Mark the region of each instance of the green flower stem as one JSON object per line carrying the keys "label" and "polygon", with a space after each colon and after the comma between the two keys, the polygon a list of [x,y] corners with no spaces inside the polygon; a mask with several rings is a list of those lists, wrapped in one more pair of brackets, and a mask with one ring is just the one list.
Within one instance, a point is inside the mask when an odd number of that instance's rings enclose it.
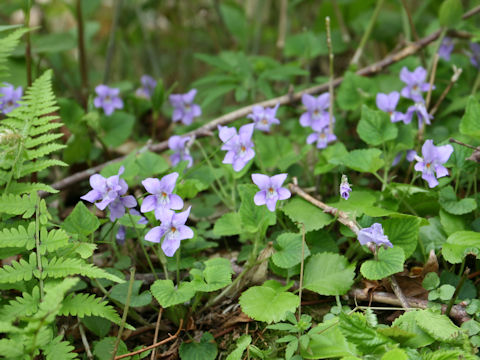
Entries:
{"label": "green flower stem", "polygon": [[[220,190],[218,190],[212,183],[211,186],[214,191],[217,195],[224,203],[224,204],[232,210],[234,210],[234,208],[232,208],[232,204],[227,200],[229,196],[220,181],[215,177],[215,182]],[[212,170],[213,172],[214,168],[210,160],[203,147],[199,141],[195,142],[202,153],[207,164]]]}
{"label": "green flower stem", "polygon": [[382,145],[385,159],[385,164],[383,176],[382,186],[381,190],[382,192],[386,189],[388,182],[388,173],[390,168],[391,162],[389,157],[387,157],[387,150],[384,142]]}
{"label": "green flower stem", "polygon": [[180,283],[180,258],[181,248],[179,247],[176,253],[176,273],[177,285],[181,284]]}
{"label": "green flower stem", "polygon": [[[300,267],[299,291],[299,303],[297,321],[300,321],[301,315],[301,304],[302,298],[303,278],[304,265],[305,245],[305,226],[302,222],[302,251]],[[298,338],[300,338],[301,333],[299,331]]]}
{"label": "green flower stem", "polygon": [[[464,283],[470,272],[470,270],[468,267],[463,273],[463,274],[456,288],[454,293],[447,306],[445,313],[446,316],[449,316],[451,310],[455,302]],[[464,267],[465,257],[464,259],[462,264]]]}
{"label": "green flower stem", "polygon": [[114,219],[116,220],[112,223],[112,225],[108,230],[103,236],[100,240],[101,244],[102,243],[104,242],[106,238],[113,229],[118,221],[118,219]]}
{"label": "green flower stem", "polygon": [[130,268],[130,276],[129,285],[128,289],[127,296],[123,313],[120,327],[115,343],[111,359],[114,360],[116,355],[121,338],[125,325],[128,313],[132,292],[135,276],[135,267]]}
{"label": "green flower stem", "polygon": [[159,247],[158,251],[154,245],[152,248],[153,250],[159,260],[161,264],[165,275],[165,279],[168,280],[169,280],[167,264],[167,260],[163,251],[161,248],[161,247],[160,243],[158,246]]}
{"label": "green flower stem", "polygon": [[128,211],[128,215],[137,236],[137,238],[141,246],[143,252],[146,258],[148,264],[156,280],[158,280],[158,277],[152,263],[144,244],[143,245],[143,240],[139,233],[133,218],[130,212],[131,211]]}

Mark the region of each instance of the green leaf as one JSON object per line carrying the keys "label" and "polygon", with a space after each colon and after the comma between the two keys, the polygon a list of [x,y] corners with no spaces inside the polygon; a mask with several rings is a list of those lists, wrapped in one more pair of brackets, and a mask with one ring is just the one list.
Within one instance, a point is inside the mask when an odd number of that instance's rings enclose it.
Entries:
{"label": "green leaf", "polygon": [[440,286],[439,291],[439,298],[443,301],[447,301],[451,299],[455,291],[455,287],[451,285],[447,284],[443,284],[445,285]]}
{"label": "green leaf", "polygon": [[203,271],[198,269],[192,269],[190,272],[192,278],[191,285],[194,287],[195,291],[210,292],[218,290],[228,285],[232,282],[231,277],[233,272],[231,264],[229,260],[224,258],[213,258],[204,262],[205,267]]}
{"label": "green leaf", "polygon": [[[290,268],[300,263],[302,259],[302,235],[295,233],[283,233],[277,237],[276,242],[276,247],[279,247],[276,251],[272,256],[272,260],[276,266],[286,269]],[[305,243],[304,248],[304,259],[310,255],[310,252],[307,245]]]}
{"label": "green leaf", "polygon": [[448,237],[446,243],[443,244],[442,253],[443,257],[449,262],[453,264],[461,263],[467,255],[473,255],[478,258],[480,253],[480,233],[471,231],[460,231],[454,233]]}
{"label": "green leaf", "polygon": [[163,81],[162,79],[159,79],[155,88],[151,99],[153,108],[155,111],[159,111],[161,108],[164,102],[165,98],[165,90],[164,86]]}
{"label": "green leaf", "polygon": [[236,40],[245,48],[249,37],[251,27],[249,26],[242,7],[236,6],[235,5],[223,2],[220,5],[220,11],[222,15],[223,21],[227,28]]}
{"label": "green leaf", "polygon": [[261,206],[257,206],[254,202],[253,199],[255,195],[259,190],[257,186],[248,184],[243,185],[239,185],[238,190],[240,195],[241,201],[239,212],[243,228],[243,231],[254,233],[261,229],[266,225],[274,225],[276,222],[276,215],[274,212],[270,212],[265,205]]}
{"label": "green leaf", "polygon": [[242,229],[241,218],[238,213],[228,213],[223,215],[216,221],[213,229],[213,233],[218,236],[228,236],[237,235],[242,233]]}
{"label": "green leaf", "polygon": [[183,199],[190,198],[194,198],[200,192],[204,190],[208,189],[209,186],[204,183],[203,181],[196,179],[186,179],[177,185],[176,189],[176,193]]}
{"label": "green leaf", "polygon": [[183,360],[212,360],[216,359],[218,352],[217,345],[213,336],[208,332],[204,332],[199,342],[192,341],[188,343],[184,342],[180,345],[179,352],[180,358]]}
{"label": "green leaf", "polygon": [[337,96],[337,100],[339,107],[343,110],[354,110],[358,108],[366,99],[365,95],[369,92],[375,93],[375,81],[366,77],[361,76],[349,71],[345,75],[343,80],[339,88]]}
{"label": "green leaf", "polygon": [[397,137],[398,131],[395,125],[390,120],[388,114],[380,110],[373,110],[365,105],[362,106],[361,118],[357,127],[357,132],[360,138],[369,145],[377,146],[389,140],[393,140]]}
{"label": "green leaf", "polygon": [[241,360],[244,352],[251,343],[252,339],[253,338],[249,335],[247,334],[243,334],[237,341],[235,350],[230,353],[227,357],[226,360]]}
{"label": "green leaf", "polygon": [[418,326],[416,321],[417,315],[420,311],[408,311],[400,316],[393,322],[392,327],[397,327],[415,335],[416,336],[402,343],[403,346],[414,348],[418,348],[430,345],[434,342],[434,339]]}
{"label": "green leaf", "polygon": [[466,230],[465,220],[463,216],[453,215],[448,213],[442,209],[441,209],[439,213],[440,218],[440,222],[447,235],[450,235],[458,231]]}
{"label": "green leaf", "polygon": [[355,274],[355,264],[349,264],[347,258],[339,254],[327,253],[318,253],[309,258],[306,264],[304,274],[304,286],[305,288],[323,295],[341,295],[346,294],[352,285]]}
{"label": "green leaf", "polygon": [[321,209],[298,197],[289,200],[282,210],[293,222],[296,222],[299,229],[302,230],[302,224],[306,225],[305,226],[305,231],[307,232],[320,229],[329,224],[334,220],[332,216],[323,212]]}
{"label": "green leaf", "polygon": [[191,299],[195,295],[195,291],[193,287],[190,283],[186,282],[181,282],[179,287],[175,289],[173,282],[170,280],[156,280],[152,285],[150,289],[152,295],[156,298],[158,302],[163,308],[167,308],[171,306],[183,303]]}
{"label": "green leaf", "polygon": [[53,339],[44,346],[42,347],[46,360],[51,360],[64,359],[66,360],[78,358],[78,356],[76,353],[72,352],[75,348],[67,341],[62,341],[63,336],[58,336]]}
{"label": "green leaf", "polygon": [[465,113],[460,122],[459,129],[462,134],[475,137],[480,137],[480,103],[472,95],[468,100],[468,101]]}
{"label": "green leaf", "polygon": [[154,153],[150,151],[144,151],[135,158],[135,162],[138,167],[138,171],[137,175],[142,179],[156,175],[161,174],[168,170],[170,166],[166,160],[160,155]]}
{"label": "green leaf", "polygon": [[107,147],[116,147],[122,144],[130,137],[133,127],[136,118],[132,115],[122,111],[115,111],[112,115],[108,116],[104,115],[100,117],[100,124],[105,132],[105,136],[100,137]]}
{"label": "green leaf", "polygon": [[0,270],[0,284],[5,283],[14,283],[20,281],[28,281],[32,279],[34,271],[37,269],[37,264],[35,256],[35,253],[31,253],[29,257],[29,262],[23,259],[20,259],[19,262],[15,261],[12,261],[11,265],[4,265]]}
{"label": "green leaf", "polygon": [[[116,341],[117,337],[107,337],[93,343],[93,353],[98,360],[108,360],[112,358],[112,356]],[[120,340],[116,355],[119,356],[128,353],[128,349],[124,342]]]}
{"label": "green leaf", "polygon": [[381,360],[408,360],[408,357],[404,350],[397,348],[395,349],[393,349],[387,352],[382,356]]}
{"label": "green leaf", "polygon": [[92,233],[100,227],[100,223],[97,217],[89,211],[87,207],[82,202],[78,202],[74,209],[68,216],[64,221],[62,226],[64,230],[70,233],[82,235],[86,237]]}
{"label": "green leaf", "polygon": [[443,209],[449,213],[455,215],[461,215],[469,213],[476,209],[477,207],[476,201],[472,198],[465,198],[458,201],[454,190],[452,186],[446,186],[440,190],[439,195],[439,202]]}
{"label": "green leaf", "polygon": [[352,356],[357,355],[356,346],[347,341],[340,329],[337,318],[333,318],[317,325],[316,327],[311,329],[308,334],[309,343],[305,346],[301,346],[301,356],[305,359],[326,359]]}
{"label": "green leaf", "polygon": [[399,247],[404,250],[405,258],[407,258],[411,256],[417,247],[419,228],[422,221],[421,218],[407,215],[399,215],[382,222],[384,232],[392,243],[394,247]]}
{"label": "green leaf", "polygon": [[356,171],[361,172],[365,172],[374,173],[381,168],[384,164],[384,160],[379,157],[382,153],[379,149],[375,149],[364,149],[354,150],[350,152],[344,157],[342,159],[342,164]]}
{"label": "green leaf", "polygon": [[427,273],[423,281],[422,282],[422,286],[427,290],[432,290],[437,288],[440,284],[440,279],[437,274],[438,273],[432,272],[428,272],[430,273]]}
{"label": "green leaf", "polygon": [[260,167],[264,167],[268,169],[277,167],[282,171],[286,171],[288,167],[297,162],[298,162],[302,155],[297,153],[294,149],[292,142],[287,137],[280,135],[272,136],[258,132],[254,134],[255,138],[255,149],[258,154],[255,158],[255,163]]}
{"label": "green leaf", "polygon": [[96,335],[101,338],[105,337],[109,332],[111,328],[112,324],[111,322],[106,319],[103,318],[98,316],[86,316],[81,319],[81,321],[85,326],[89,330]]}
{"label": "green leaf", "polygon": [[350,315],[341,312],[339,315],[340,320],[339,325],[341,331],[347,339],[350,342],[356,345],[357,349],[366,354],[372,354],[381,351],[384,345],[389,343],[392,341],[385,336],[379,333],[374,329],[368,326],[365,315],[358,313],[354,313]]}
{"label": "green leaf", "polygon": [[239,303],[241,306],[243,312],[255,320],[262,321],[270,323],[285,320],[288,312],[294,312],[299,304],[299,297],[291,293],[282,290],[263,285],[261,286],[254,286],[243,292],[239,299]]}
{"label": "green leaf", "polygon": [[385,249],[383,247],[378,250],[378,260],[368,260],[363,263],[360,269],[361,272],[364,277],[370,280],[378,280],[382,279],[399,272],[403,271],[403,266],[405,259],[405,255],[403,249],[400,247],[396,247]]}
{"label": "green leaf", "polygon": [[431,310],[419,310],[416,315],[416,324],[423,330],[436,340],[438,341],[447,342],[456,340],[459,335],[461,330],[445,315],[440,314],[436,313]]}
{"label": "green leaf", "polygon": [[[152,302],[152,297],[150,292],[146,291],[140,292],[141,287],[143,282],[139,280],[135,280],[133,284],[131,296],[130,301],[130,306],[135,307],[140,307],[148,305]],[[127,296],[128,291],[129,283],[126,282],[121,284],[117,284],[112,287],[110,295],[111,299],[115,300],[121,303],[121,304],[125,304]]]}
{"label": "green leaf", "polygon": [[463,12],[463,8],[462,4],[460,0],[444,0],[439,10],[439,22],[441,26],[452,28],[456,26],[462,19]]}

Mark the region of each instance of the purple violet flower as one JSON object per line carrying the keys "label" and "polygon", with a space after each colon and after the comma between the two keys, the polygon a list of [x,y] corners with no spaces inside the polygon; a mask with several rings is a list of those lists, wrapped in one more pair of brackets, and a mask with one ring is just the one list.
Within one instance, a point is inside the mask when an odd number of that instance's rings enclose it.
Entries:
{"label": "purple violet flower", "polygon": [[[412,162],[417,154],[415,150],[407,150],[406,153],[406,159],[408,162]],[[392,167],[397,165],[399,163],[403,156],[403,152],[399,152],[395,157],[393,161],[392,162]]]}
{"label": "purple violet flower", "polygon": [[199,105],[193,103],[194,99],[198,90],[193,89],[185,94],[173,94],[169,96],[170,103],[174,108],[172,116],[172,121],[175,122],[181,121],[184,125],[189,125],[193,122],[194,118],[200,116],[202,113],[201,109]]}
{"label": "purple violet flower", "polygon": [[340,187],[340,191],[341,197],[345,199],[345,200],[349,200],[348,199],[352,190],[350,185],[348,181],[348,179],[346,175],[342,175]]}
{"label": "purple violet flower", "polygon": [[415,156],[415,160],[419,161],[415,165],[415,171],[422,171],[422,178],[427,181],[430,188],[437,186],[438,182],[437,178],[443,177],[449,175],[448,170],[442,165],[447,162],[454,150],[452,145],[448,144],[443,146],[436,146],[433,144],[433,140],[426,140],[422,147],[422,158]]}
{"label": "purple violet flower", "polygon": [[357,237],[361,245],[366,245],[368,246],[373,243],[378,246],[393,247],[393,244],[389,241],[388,236],[384,235],[382,225],[378,223],[374,223],[371,227],[361,229],[358,233]]}
{"label": "purple violet flower", "polygon": [[136,216],[140,216],[140,218],[137,222],[137,224],[141,224],[146,225],[148,224],[148,220],[138,211],[134,209],[130,209],[130,214]]}
{"label": "purple violet flower", "polygon": [[134,196],[130,195],[121,197],[128,191],[128,186],[124,179],[120,179],[120,175],[124,172],[124,167],[121,166],[117,175],[114,175],[106,178],[97,173],[91,176],[89,181],[93,190],[89,191],[86,195],[82,196],[81,199],[95,204],[98,209],[103,211],[107,206],[110,211],[110,220],[113,221],[116,219],[121,218],[125,213],[125,207],[132,208],[136,206],[137,202]]}
{"label": "purple violet flower", "polygon": [[[403,67],[400,73],[400,80],[407,85],[401,90],[401,94],[403,97],[411,99],[416,102],[423,101],[422,92],[427,92],[430,87],[429,83],[425,82],[427,75],[427,71],[421,66],[416,68],[413,72],[408,71],[407,67]],[[432,88],[435,89],[434,85]]]}
{"label": "purple violet flower", "polygon": [[378,108],[383,111],[389,114],[391,122],[396,122],[404,120],[404,114],[395,110],[397,105],[400,98],[400,94],[396,91],[395,91],[388,94],[378,93],[376,97],[376,103]]}
{"label": "purple violet flower", "polygon": [[316,148],[322,149],[327,147],[328,143],[335,141],[337,138],[335,134],[331,133],[328,125],[329,124],[325,125],[320,122],[316,122],[312,124],[312,128],[315,132],[309,135],[306,140],[307,144],[311,144],[316,142]]}
{"label": "purple violet flower", "polygon": [[125,106],[123,102],[119,95],[120,90],[117,88],[111,88],[107,86],[102,84],[103,85],[98,85],[95,89],[97,96],[94,100],[94,106],[97,108],[103,108],[105,115],[109,116],[117,109],[121,109]]}
{"label": "purple violet flower", "polygon": [[145,240],[156,243],[160,242],[162,237],[164,237],[161,247],[167,257],[172,257],[180,246],[180,242],[181,240],[193,238],[194,234],[192,230],[187,226],[185,224],[189,215],[191,207],[189,207],[185,212],[176,213],[170,210],[162,212],[160,219],[162,225],[152,228],[145,236]]}
{"label": "purple violet flower", "polygon": [[168,145],[169,149],[173,150],[174,152],[170,157],[171,162],[173,167],[182,161],[188,161],[188,168],[193,165],[193,159],[189,151],[188,147],[186,147],[187,143],[189,142],[191,138],[187,136],[188,137],[183,137],[175,135],[170,137],[168,141]]}
{"label": "purple violet flower", "polygon": [[477,68],[480,68],[480,44],[471,42],[469,45],[471,52],[470,56],[470,60],[471,64]]}
{"label": "purple violet flower", "polygon": [[238,172],[243,169],[246,164],[255,156],[255,152],[253,149],[254,144],[252,141],[252,136],[255,124],[252,123],[244,125],[239,129],[238,134],[236,129],[232,127],[218,126],[219,136],[224,143],[221,148],[221,150],[226,150],[227,152],[223,161],[224,164],[232,164],[234,171]]}
{"label": "purple violet flower", "polygon": [[270,126],[273,124],[278,124],[281,122],[275,117],[278,109],[279,105],[278,103],[275,107],[271,108],[266,108],[257,105],[252,108],[252,113],[246,116],[254,121],[256,129],[266,132],[270,132]]}
{"label": "purple violet flower", "polygon": [[139,97],[144,97],[142,98],[150,99],[152,96],[154,92],[157,82],[155,79],[148,75],[143,75],[140,80],[142,86],[136,90],[135,94]]}
{"label": "purple violet flower", "polygon": [[451,56],[451,54],[454,48],[454,43],[452,38],[448,37],[444,37],[440,46],[438,52],[439,57],[444,59],[445,61],[449,61]]}
{"label": "purple violet flower", "polygon": [[184,204],[180,196],[172,193],[175,187],[179,174],[175,172],[165,176],[160,180],[153,178],[148,178],[142,181],[142,183],[145,188],[151,195],[146,196],[141,206],[141,212],[145,213],[154,210],[156,219],[161,219],[163,213],[167,212],[171,209],[175,210],[179,210],[183,208]]}
{"label": "purple violet flower", "polygon": [[313,127],[313,124],[319,123],[318,126],[323,127],[329,124],[329,113],[326,111],[329,107],[329,101],[330,97],[328,92],[317,97],[307,94],[302,94],[302,103],[306,108],[307,112],[303,113],[300,118],[300,122],[301,126],[306,127]]}
{"label": "purple violet flower", "polygon": [[259,206],[266,205],[271,212],[275,211],[277,200],[284,200],[290,198],[291,194],[289,190],[281,186],[286,178],[288,174],[284,173],[270,177],[266,175],[260,174],[252,174],[252,180],[261,190],[255,194],[254,199],[254,203]]}
{"label": "purple violet flower", "polygon": [[21,98],[23,94],[23,90],[21,86],[16,88],[12,85],[8,83],[4,83],[4,86],[0,88],[0,113],[6,114],[10,112],[21,105],[17,102],[22,99]]}
{"label": "purple violet flower", "polygon": [[425,103],[422,98],[422,100],[417,102],[413,105],[408,108],[403,120],[405,124],[409,124],[412,120],[414,114],[416,114],[418,121],[418,127],[421,128],[424,121],[427,125],[430,125],[431,123],[430,119],[433,119],[433,116],[428,113],[426,107],[425,108]]}
{"label": "purple violet flower", "polygon": [[407,150],[406,155],[406,159],[408,162],[412,162],[415,158],[415,157],[417,154],[418,153],[414,150]]}

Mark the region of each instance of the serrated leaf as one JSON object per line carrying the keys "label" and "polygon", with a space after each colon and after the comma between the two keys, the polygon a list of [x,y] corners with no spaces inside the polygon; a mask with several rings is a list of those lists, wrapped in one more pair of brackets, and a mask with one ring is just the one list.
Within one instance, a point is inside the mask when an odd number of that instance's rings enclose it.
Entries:
{"label": "serrated leaf", "polygon": [[329,224],[334,220],[332,216],[323,212],[321,209],[298,197],[296,197],[288,201],[288,203],[284,206],[282,210],[292,221],[297,223],[299,230],[302,230],[302,224],[306,225],[305,226],[305,231],[307,232],[320,229]]}
{"label": "serrated leaf", "polygon": [[408,360],[408,358],[407,353],[403,350],[398,348],[387,351],[382,357],[381,360]]}
{"label": "serrated leaf", "polygon": [[210,292],[218,290],[230,284],[233,271],[229,260],[224,258],[213,258],[204,262],[205,267],[203,271],[198,269],[192,269],[190,272],[192,278],[191,285],[194,287],[195,291]]}
{"label": "serrated leaf", "polygon": [[392,327],[397,327],[415,335],[416,336],[404,342],[403,341],[401,345],[413,348],[418,348],[422,347],[427,346],[434,342],[435,340],[417,325],[416,316],[417,318],[418,311],[408,311],[400,316],[393,322]]}
{"label": "serrated leaf", "polygon": [[378,260],[368,260],[363,263],[360,269],[361,272],[364,277],[370,280],[378,280],[382,279],[399,272],[403,271],[403,266],[405,259],[405,255],[403,249],[399,247],[396,247],[385,249],[383,247],[378,250]]}
{"label": "serrated leaf", "polygon": [[86,237],[92,233],[100,227],[100,223],[97,217],[89,211],[87,207],[82,202],[78,202],[73,210],[67,217],[64,221],[62,226],[64,230],[70,233],[74,234],[78,234]]}
{"label": "serrated leaf", "polygon": [[354,110],[358,108],[366,99],[363,95],[369,92],[375,93],[374,88],[375,88],[375,84],[374,80],[356,74],[352,72],[348,71],[344,76],[344,78],[339,88],[337,96],[337,101],[341,109],[346,110]]}
{"label": "serrated leaf", "polygon": [[437,274],[438,273],[432,272],[428,272],[430,273],[427,273],[422,282],[422,286],[427,290],[432,290],[437,288],[440,284],[440,279]]}
{"label": "serrated leaf", "polygon": [[319,253],[310,257],[305,265],[304,278],[304,288],[305,288],[323,295],[342,295],[348,292],[353,283],[353,280],[355,276],[355,265],[349,264],[347,258],[341,255],[332,253]]}
{"label": "serrated leaf", "polygon": [[218,351],[216,342],[213,336],[208,332],[204,332],[199,342],[192,341],[188,343],[184,342],[180,345],[179,352],[180,358],[183,360],[212,360],[216,359]]}
{"label": "serrated leaf", "polygon": [[446,342],[454,341],[460,334],[460,328],[455,325],[446,315],[436,313],[431,310],[419,310],[416,315],[416,324],[423,330],[436,340]]}
{"label": "serrated leaf", "polygon": [[439,202],[443,209],[449,213],[455,215],[461,215],[469,213],[476,209],[477,207],[476,201],[472,198],[465,198],[458,201],[452,186],[447,186],[440,190],[439,195]]}
{"label": "serrated leaf", "polygon": [[216,221],[213,229],[213,233],[218,236],[228,236],[237,235],[242,233],[241,218],[238,213],[228,213],[223,215]]}
{"label": "serrated leaf", "polygon": [[383,153],[378,149],[371,148],[373,149],[364,149],[354,150],[350,152],[344,157],[342,159],[342,164],[356,171],[361,172],[365,172],[374,173],[381,168],[384,164],[384,160],[379,157]]}
{"label": "serrated leaf", "polygon": [[177,290],[171,280],[156,280],[152,285],[150,289],[152,294],[163,308],[167,308],[171,306],[183,303],[191,299],[195,295],[195,291],[193,287],[190,283],[186,282],[181,282]]}
{"label": "serrated leaf", "polygon": [[[276,266],[286,269],[290,268],[300,263],[302,259],[302,235],[295,233],[283,233],[277,237],[276,242],[277,248],[276,252],[272,256],[272,260]],[[311,254],[306,243],[304,246],[304,258],[306,258]]]}
{"label": "serrated leaf", "polygon": [[[141,287],[143,282],[139,280],[135,280],[133,284],[131,296],[130,301],[130,306],[135,307],[140,307],[148,305],[152,302],[152,297],[150,292],[146,291],[140,292]],[[111,299],[115,300],[125,305],[128,291],[129,283],[126,282],[122,284],[117,284],[112,287],[110,295]]]}
{"label": "serrated leaf", "polygon": [[230,353],[227,357],[226,360],[241,360],[244,352],[251,343],[252,339],[253,338],[249,335],[247,334],[243,334],[237,341],[235,350]]}
{"label": "serrated leaf", "polygon": [[238,213],[241,219],[243,231],[254,233],[258,231],[267,225],[274,225],[276,222],[276,217],[275,213],[268,210],[266,206],[258,206],[254,203],[253,199],[255,195],[259,190],[257,186],[248,184],[244,185],[239,185],[238,188],[241,200],[241,204]]}
{"label": "serrated leaf", "polygon": [[462,134],[475,137],[480,137],[480,103],[472,95],[468,100],[467,106],[465,112],[465,113],[460,122],[459,129]]}
{"label": "serrated leaf", "polygon": [[398,131],[395,125],[391,122],[387,113],[379,110],[373,110],[363,104],[362,108],[361,117],[357,127],[357,132],[360,138],[369,145],[377,146],[389,140],[395,139],[397,137]]}
{"label": "serrated leaf", "polygon": [[448,237],[446,243],[443,244],[442,253],[443,257],[449,262],[453,264],[461,263],[466,256],[470,254],[476,256],[474,257],[479,257],[480,251],[480,233],[471,231],[460,231],[454,233]]}
{"label": "serrated leaf", "polygon": [[263,286],[254,286],[243,292],[239,299],[239,304],[241,305],[242,311],[254,320],[268,322],[268,323],[281,321],[286,319],[287,312],[295,312],[296,309],[299,303],[299,297],[291,293],[272,288],[272,287],[261,285]]}
{"label": "serrated leaf", "polygon": [[385,235],[387,235],[394,247],[399,247],[404,250],[405,258],[410,257],[416,249],[418,241],[419,228],[422,220],[418,217],[405,215],[401,215],[390,218],[382,223]]}

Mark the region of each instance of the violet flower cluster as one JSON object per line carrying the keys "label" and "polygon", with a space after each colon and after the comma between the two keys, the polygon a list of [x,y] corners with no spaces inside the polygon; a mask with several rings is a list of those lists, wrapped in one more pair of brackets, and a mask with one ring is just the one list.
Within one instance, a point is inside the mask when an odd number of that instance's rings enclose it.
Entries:
{"label": "violet flower cluster", "polygon": [[124,171],[124,167],[122,165],[117,174],[106,178],[98,174],[92,175],[89,180],[92,190],[80,198],[94,204],[98,209],[103,211],[107,206],[110,211],[110,219],[112,222],[124,216],[125,212],[125,208],[132,208],[136,206],[137,202],[134,196],[130,195],[124,196],[129,188],[125,180],[120,178]]}
{"label": "violet flower cluster", "polygon": [[273,124],[278,124],[281,122],[276,117],[276,113],[279,107],[279,103],[275,107],[271,108],[266,108],[257,105],[252,107],[252,113],[246,116],[253,120],[255,125],[256,129],[266,132],[270,132],[270,126]]}
{"label": "violet flower cluster", "polygon": [[415,155],[417,162],[415,165],[415,171],[422,171],[422,178],[427,181],[430,188],[436,187],[439,183],[437,179],[449,175],[448,170],[442,165],[447,162],[453,152],[453,147],[449,144],[442,146],[436,146],[433,144],[433,140],[426,140],[422,147],[422,154],[423,158]]}
{"label": "violet flower cluster", "polygon": [[200,106],[198,104],[194,104],[193,102],[197,92],[195,88],[184,94],[173,94],[169,96],[170,103],[174,108],[172,116],[172,122],[181,122],[185,125],[189,125],[193,122],[194,118],[199,117],[202,113]]}
{"label": "violet flower cluster", "polygon": [[168,143],[169,150],[173,150],[173,154],[170,157],[171,162],[173,167],[182,161],[188,161],[187,167],[190,168],[193,164],[193,160],[188,147],[188,143],[192,139],[188,136],[183,137],[175,135],[169,138]]}
{"label": "violet flower cluster", "polygon": [[357,237],[361,245],[371,246],[376,245],[374,246],[378,247],[382,246],[386,248],[389,247],[393,247],[393,244],[389,241],[388,236],[385,235],[382,225],[378,223],[374,223],[373,225],[367,228],[363,228],[358,232]]}
{"label": "violet flower cluster", "polygon": [[156,243],[159,243],[163,237],[163,241],[161,247],[167,257],[172,257],[180,246],[181,240],[193,238],[194,234],[192,230],[185,224],[188,218],[191,206],[183,212],[177,213],[172,210],[179,210],[183,208],[184,203],[180,196],[173,193],[179,174],[175,172],[165,176],[161,179],[148,178],[141,182],[147,191],[151,194],[144,198],[141,208],[142,213],[154,211],[155,218],[160,220],[161,224],[151,229],[145,236],[145,240]]}
{"label": "violet flower cluster", "polygon": [[232,127],[222,126],[218,126],[219,136],[223,143],[221,150],[226,150],[227,152],[223,161],[224,164],[232,164],[234,171],[241,171],[245,166],[255,155],[255,151],[253,150],[254,144],[252,139],[255,123],[243,125],[239,130],[237,135],[237,129]]}
{"label": "violet flower cluster", "polygon": [[157,82],[155,79],[148,75],[143,75],[141,78],[141,87],[136,90],[135,94],[139,97],[150,99],[153,95]]}
{"label": "violet flower cluster", "polygon": [[255,194],[254,198],[254,202],[257,206],[266,205],[271,212],[275,211],[277,201],[287,199],[291,197],[291,192],[287,189],[282,186],[288,174],[284,173],[270,177],[263,174],[252,174],[252,181],[259,187],[260,191]]}
{"label": "violet flower cluster", "polygon": [[[326,148],[329,143],[335,141],[337,138],[332,132],[330,128],[330,121],[328,109],[329,107],[330,95],[326,93],[317,97],[307,94],[302,94],[302,102],[307,111],[301,115],[300,120],[301,127],[310,127],[314,132],[307,137],[307,143],[309,144],[316,143],[316,147],[320,149]],[[335,122],[334,116],[331,122]]]}
{"label": "violet flower cluster", "polygon": [[116,109],[122,109],[124,106],[123,100],[119,96],[120,90],[117,88],[111,88],[107,86],[102,84],[103,85],[98,85],[95,89],[97,96],[94,100],[94,106],[97,108],[102,108],[106,116],[111,116]]}
{"label": "violet flower cluster", "polygon": [[0,87],[0,113],[6,114],[10,112],[21,105],[17,101],[20,101],[23,94],[23,90],[21,86],[15,88],[12,84],[4,83],[4,87]]}

